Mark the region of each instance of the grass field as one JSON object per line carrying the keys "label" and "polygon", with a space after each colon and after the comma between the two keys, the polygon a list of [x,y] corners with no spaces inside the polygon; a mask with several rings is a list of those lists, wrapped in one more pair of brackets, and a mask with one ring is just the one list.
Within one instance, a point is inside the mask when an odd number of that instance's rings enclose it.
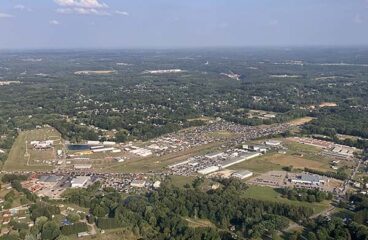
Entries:
{"label": "grass field", "polygon": [[330,166],[329,163],[331,160],[327,158],[320,155],[321,149],[317,148],[317,147],[301,144],[294,142],[288,141],[284,139],[278,139],[283,141],[283,145],[288,148],[285,155],[277,152],[270,152],[262,156],[251,159],[235,165],[229,168],[234,170],[241,169],[246,169],[252,171],[256,173],[264,173],[273,170],[280,170],[284,167],[288,166],[292,166],[299,169],[309,168],[321,170],[330,170]]}
{"label": "grass field", "polygon": [[[58,132],[53,128],[47,127],[45,128],[32,130],[20,132],[13,145],[9,153],[8,158],[4,164],[3,170],[7,171],[26,170],[32,171],[33,170],[48,170],[52,168],[52,167],[42,163],[43,160],[50,160],[55,159],[55,151],[62,148],[62,140],[59,132]],[[43,150],[33,150],[29,143],[35,140],[55,140],[55,145],[53,149]],[[26,152],[26,142],[28,143],[27,146],[27,155]],[[37,161],[41,161],[38,164]]]}
{"label": "grass field", "polygon": [[249,186],[249,188],[244,192],[243,197],[255,199],[259,200],[277,202],[290,204],[294,205],[310,207],[312,208],[314,213],[318,213],[329,207],[329,203],[330,202],[326,201],[319,203],[313,203],[297,201],[288,200],[287,198],[282,198],[281,195],[272,188],[268,187],[258,186]]}

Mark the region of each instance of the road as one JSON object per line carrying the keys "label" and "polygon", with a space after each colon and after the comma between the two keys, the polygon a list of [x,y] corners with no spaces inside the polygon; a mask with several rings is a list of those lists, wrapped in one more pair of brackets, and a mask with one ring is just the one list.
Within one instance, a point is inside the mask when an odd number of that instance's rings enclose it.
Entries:
{"label": "road", "polygon": [[[309,217],[311,219],[315,219],[319,217],[320,216],[329,216],[334,212],[336,208],[334,206],[330,206],[330,207],[321,212],[315,214]],[[297,223],[293,222],[291,222],[288,227],[283,230],[283,232],[288,232],[292,230],[293,229],[301,227],[303,227]]]}

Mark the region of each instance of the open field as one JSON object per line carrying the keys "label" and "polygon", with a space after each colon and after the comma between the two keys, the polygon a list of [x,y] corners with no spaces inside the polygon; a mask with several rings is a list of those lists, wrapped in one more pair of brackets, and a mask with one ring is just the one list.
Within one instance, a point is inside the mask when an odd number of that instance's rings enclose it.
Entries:
{"label": "open field", "polygon": [[205,228],[209,227],[213,228],[216,227],[213,223],[206,219],[196,219],[190,218],[186,218],[184,219],[188,222],[188,226],[194,228]]}
{"label": "open field", "polygon": [[[46,127],[46,128],[30,130],[28,131],[20,132],[13,145],[10,151],[8,158],[4,164],[3,170],[7,171],[8,170],[12,171],[19,170],[48,170],[52,168],[46,164],[38,163],[38,161],[41,162],[44,160],[50,160],[55,159],[55,153],[56,149],[62,149],[62,140],[59,132],[57,132],[54,128]],[[46,150],[33,150],[29,143],[35,140],[54,140],[55,142],[54,147]]]}
{"label": "open field", "polygon": [[314,213],[318,213],[323,211],[324,210],[329,207],[329,203],[330,202],[326,201],[319,203],[313,203],[297,201],[293,201],[286,198],[282,198],[281,195],[272,188],[268,187],[258,186],[249,186],[249,188],[245,191],[246,192],[242,195],[247,198],[257,199],[259,200],[276,202],[289,204],[294,205],[303,206],[312,208]]}
{"label": "open field", "polygon": [[174,176],[170,176],[171,181],[174,186],[179,187],[184,187],[185,184],[190,184],[190,186],[195,178],[194,176],[186,176],[172,175]]}
{"label": "open field", "polygon": [[265,156],[265,160],[269,161],[272,163],[283,166],[292,166],[295,168],[303,169],[306,168],[310,168],[320,170],[329,170],[329,166],[328,162],[319,161],[311,160],[301,157],[289,155],[287,154],[275,154],[271,155]]}
{"label": "open field", "polygon": [[304,118],[300,118],[289,121],[288,123],[294,126],[298,126],[303,125],[313,120],[315,118],[309,117],[302,117]]}
{"label": "open field", "polygon": [[[264,173],[273,170],[280,170],[284,167],[288,166],[292,166],[299,169],[309,168],[321,170],[330,170],[330,166],[329,164],[331,160],[327,158],[320,155],[321,149],[316,147],[297,143],[289,141],[282,139],[283,143],[288,149],[285,154],[274,152],[270,152],[265,154],[265,155],[248,160],[235,165],[229,168],[234,170],[241,169],[246,169],[254,172],[255,173]],[[256,140],[254,143],[258,143]]]}

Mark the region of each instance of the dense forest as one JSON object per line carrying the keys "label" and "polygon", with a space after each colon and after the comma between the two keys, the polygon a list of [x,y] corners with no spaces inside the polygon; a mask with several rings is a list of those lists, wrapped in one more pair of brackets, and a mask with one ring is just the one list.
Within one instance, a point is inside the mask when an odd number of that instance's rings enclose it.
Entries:
{"label": "dense forest", "polygon": [[[96,182],[85,189],[71,189],[65,193],[63,201],[56,201],[45,198],[29,198],[30,219],[34,222],[34,226],[30,227],[26,224],[15,221],[9,222],[13,230],[9,235],[3,235],[0,239],[4,240],[23,239],[70,239],[65,236],[76,236],[76,234],[87,230],[87,224],[95,224],[100,230],[111,230],[124,229],[133,233],[138,239],[219,239],[287,239],[291,240],[353,239],[363,240],[368,238],[368,197],[361,194],[352,194],[346,199],[341,199],[339,203],[339,211],[329,217],[320,216],[311,218],[313,214],[313,209],[305,205],[266,201],[246,197],[242,194],[249,188],[244,182],[236,179],[212,179],[220,184],[220,188],[207,190],[202,187],[203,183],[200,179],[193,180],[192,184],[181,188],[173,186],[169,177],[159,189],[136,195],[124,195],[111,188],[102,189],[100,183]],[[278,189],[284,196],[297,201],[319,202],[331,198],[330,194],[314,190]],[[87,213],[70,212],[66,217],[68,224],[62,224],[53,218],[60,214],[60,203],[77,205],[88,209]],[[2,180],[16,186],[25,176],[5,175]],[[304,230],[296,232],[285,231],[293,222],[299,224]],[[209,222],[208,226],[195,227],[191,226],[190,221],[203,220]],[[22,188],[14,187],[15,191],[24,192]]]}
{"label": "dense forest", "polygon": [[[239,193],[248,187],[238,180],[222,180],[223,188],[218,190],[203,192],[195,188],[181,188],[165,185],[157,191],[141,196],[130,196],[123,200],[120,195],[112,190],[102,195],[95,194],[92,187],[86,190],[75,191],[68,196],[68,201],[90,209],[91,214],[90,219],[95,222],[99,228],[106,229],[123,227],[133,229],[134,233],[145,239],[227,239],[234,234],[240,237],[258,238],[267,235],[271,236],[277,231],[287,227],[290,219],[296,221],[306,220],[312,213],[312,209],[300,206],[295,206],[279,203],[261,201],[239,197]],[[186,218],[207,219],[216,224],[216,228],[195,231],[187,226]]]}
{"label": "dense forest", "polygon": [[[311,116],[317,118],[304,128],[305,132],[311,134],[317,133],[333,137],[339,133],[367,138],[367,114],[368,90],[366,64],[367,49],[329,49],[317,48],[307,49],[297,48],[292,50],[278,49],[228,49],[145,51],[122,50],[116,51],[55,51],[3,52],[0,56],[0,81],[14,81],[10,85],[0,85],[0,147],[4,152],[0,152],[0,160],[4,160],[19,130],[31,129],[39,125],[48,124],[56,128],[65,138],[74,142],[97,139],[123,141],[138,139],[146,140],[187,127],[205,124],[199,117],[205,116],[214,118],[218,117],[237,123],[249,125],[268,124],[287,121],[304,116]],[[180,73],[151,74],[146,70],[170,69],[183,69]],[[85,70],[111,70],[110,74],[74,74]],[[275,117],[250,116],[250,110],[263,110]],[[228,77],[222,73],[235,72],[240,75],[238,80]],[[323,102],[334,103],[333,107],[324,107]],[[366,146],[366,142],[359,142],[356,146]]]}

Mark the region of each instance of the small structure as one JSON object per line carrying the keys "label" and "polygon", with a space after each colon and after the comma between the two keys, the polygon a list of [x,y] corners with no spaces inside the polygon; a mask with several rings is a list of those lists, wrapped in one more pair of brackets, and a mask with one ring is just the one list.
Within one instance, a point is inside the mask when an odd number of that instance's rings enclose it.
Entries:
{"label": "small structure", "polygon": [[240,170],[242,171],[238,171],[232,174],[232,176],[236,178],[243,179],[253,176],[253,172],[246,170]]}
{"label": "small structure", "polygon": [[269,140],[265,141],[265,143],[266,145],[274,147],[282,145],[281,144],[281,142],[280,141],[272,140]]}
{"label": "small structure", "polygon": [[155,181],[153,185],[154,188],[156,189],[160,187],[161,186],[161,182],[159,181]]}
{"label": "small structure", "polygon": [[75,164],[74,167],[76,169],[88,169],[92,168],[92,165],[90,164]]}

